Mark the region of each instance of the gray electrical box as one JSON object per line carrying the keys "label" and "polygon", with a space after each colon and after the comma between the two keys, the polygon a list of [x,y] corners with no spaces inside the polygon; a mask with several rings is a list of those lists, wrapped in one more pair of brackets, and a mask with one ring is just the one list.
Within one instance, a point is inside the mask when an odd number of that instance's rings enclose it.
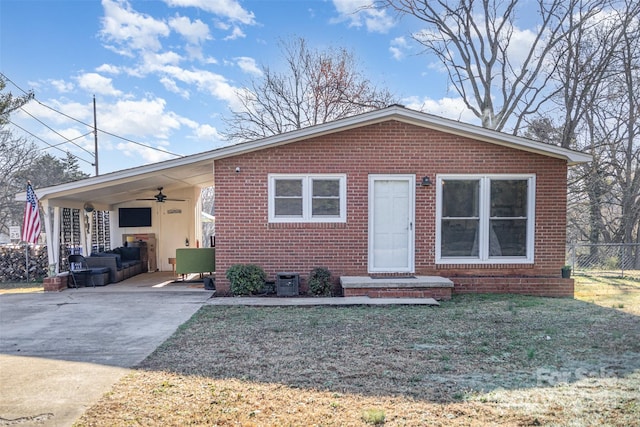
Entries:
{"label": "gray electrical box", "polygon": [[277,296],[295,296],[299,294],[299,273],[283,272],[281,273],[277,273],[276,278],[276,290]]}

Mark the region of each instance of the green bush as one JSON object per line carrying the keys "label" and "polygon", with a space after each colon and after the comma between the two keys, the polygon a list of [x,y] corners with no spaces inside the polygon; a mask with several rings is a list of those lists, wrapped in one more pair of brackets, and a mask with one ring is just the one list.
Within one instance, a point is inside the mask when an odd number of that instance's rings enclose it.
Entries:
{"label": "green bush", "polygon": [[266,274],[262,268],[256,265],[250,264],[234,264],[226,271],[226,276],[230,283],[230,290],[233,295],[250,295],[259,293],[263,289],[266,278]]}
{"label": "green bush", "polygon": [[363,411],[362,418],[363,421],[368,424],[381,425],[385,423],[386,416],[385,415],[385,411],[381,409],[368,409]]}
{"label": "green bush", "polygon": [[317,267],[312,270],[309,275],[308,281],[309,293],[313,295],[320,296],[330,296],[332,288],[331,277],[331,273],[327,268],[321,267]]}

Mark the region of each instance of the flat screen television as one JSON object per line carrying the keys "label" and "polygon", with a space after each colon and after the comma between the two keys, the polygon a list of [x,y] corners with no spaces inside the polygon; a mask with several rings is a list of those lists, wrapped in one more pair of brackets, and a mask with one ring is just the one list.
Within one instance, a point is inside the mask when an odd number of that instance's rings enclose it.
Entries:
{"label": "flat screen television", "polygon": [[142,207],[138,208],[119,208],[119,227],[150,227],[152,224],[152,212],[151,208],[147,207]]}

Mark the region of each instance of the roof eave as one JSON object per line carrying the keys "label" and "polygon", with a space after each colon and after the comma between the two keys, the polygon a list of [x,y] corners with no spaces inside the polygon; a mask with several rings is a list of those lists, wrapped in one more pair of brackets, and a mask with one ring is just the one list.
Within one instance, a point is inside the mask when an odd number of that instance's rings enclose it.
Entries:
{"label": "roof eave", "polygon": [[216,151],[215,159],[233,156],[259,150],[264,148],[287,144],[303,140],[311,137],[315,137],[390,120],[395,120],[483,141],[565,160],[571,166],[591,161],[593,156],[584,153],[484,128],[473,125],[455,121],[398,106],[392,106],[387,108],[373,111],[327,123],[321,124],[287,133],[225,147]]}

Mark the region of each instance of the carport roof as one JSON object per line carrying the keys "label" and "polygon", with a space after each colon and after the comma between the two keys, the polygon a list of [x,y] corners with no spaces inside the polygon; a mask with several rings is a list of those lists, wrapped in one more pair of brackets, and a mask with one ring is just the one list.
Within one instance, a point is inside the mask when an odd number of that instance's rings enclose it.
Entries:
{"label": "carport roof", "polygon": [[[218,149],[161,162],[97,176],[51,187],[36,189],[39,198],[59,206],[82,206],[84,202],[89,202],[99,209],[105,209],[112,205],[139,198],[152,196],[159,187],[164,187],[164,193],[170,193],[172,189],[191,187],[205,187],[214,185],[213,178],[214,164],[215,160],[275,146],[287,144],[310,138],[391,120],[395,120],[491,143],[565,160],[570,165],[591,161],[591,156],[580,152],[455,121],[408,109],[398,105],[394,105],[386,108],[270,137],[223,147]],[[25,200],[25,193],[20,193],[15,197],[19,200]]]}

